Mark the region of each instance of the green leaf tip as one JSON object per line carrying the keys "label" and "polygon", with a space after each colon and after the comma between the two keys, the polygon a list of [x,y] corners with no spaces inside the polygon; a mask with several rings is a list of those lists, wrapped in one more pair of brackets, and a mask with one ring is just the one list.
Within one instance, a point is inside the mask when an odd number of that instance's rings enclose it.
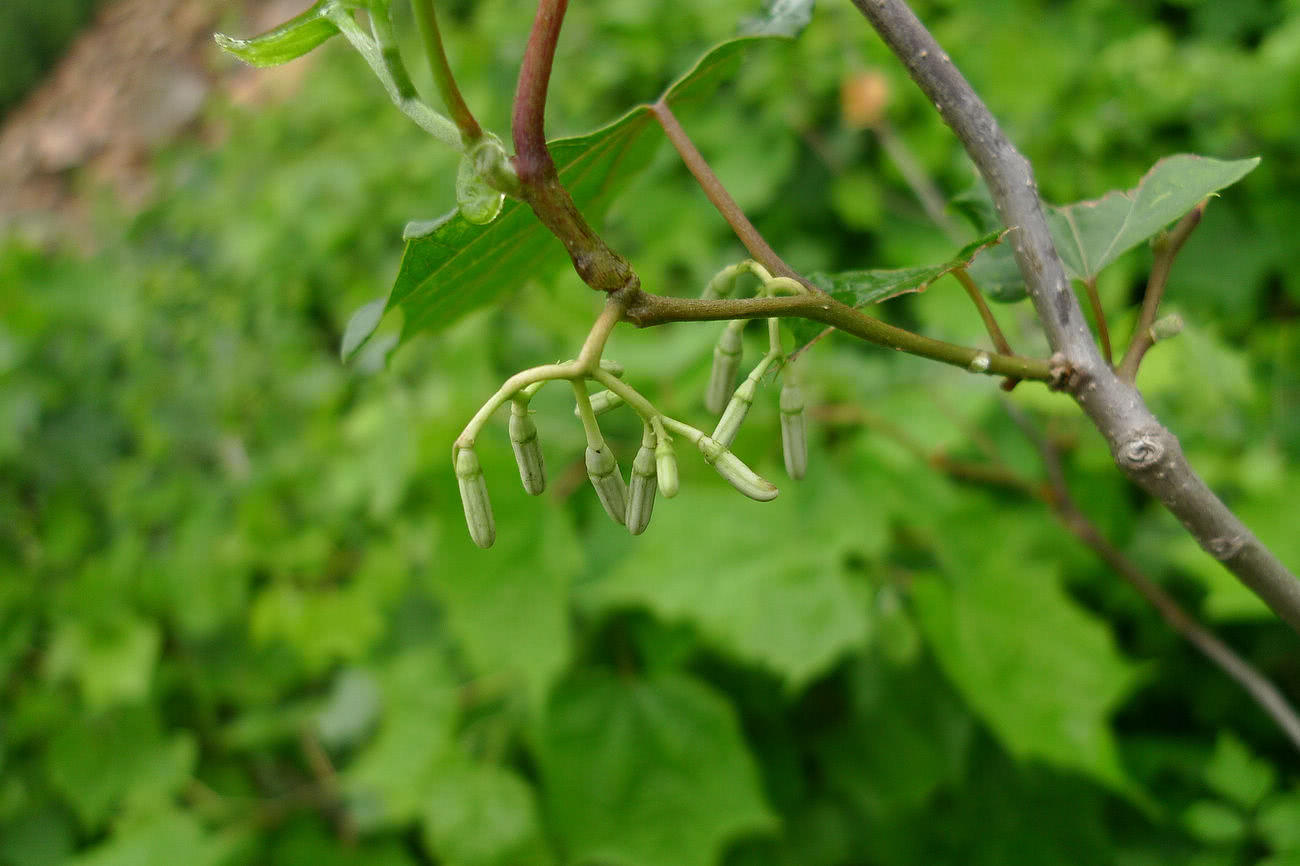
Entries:
{"label": "green leaf tip", "polygon": [[222,50],[253,66],[268,67],[283,64],[303,56],[341,31],[327,16],[337,0],[320,0],[306,11],[273,29],[249,39],[241,39],[221,33],[214,34],[214,39]]}

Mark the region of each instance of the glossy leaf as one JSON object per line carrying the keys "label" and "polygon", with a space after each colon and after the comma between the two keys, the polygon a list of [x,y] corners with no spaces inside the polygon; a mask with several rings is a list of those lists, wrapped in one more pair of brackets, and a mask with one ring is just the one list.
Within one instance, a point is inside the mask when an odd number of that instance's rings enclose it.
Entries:
{"label": "glossy leaf", "polygon": [[636,866],[713,866],[722,844],[740,834],[770,828],[774,821],[763,799],[757,768],[746,748],[734,712],[725,700],[697,681],[677,674],[644,679],[597,674],[568,681],[554,691],[539,737],[539,759],[550,823],[574,863],[605,862]]}
{"label": "glossy leaf", "polygon": [[1208,196],[1238,181],[1259,164],[1259,158],[1225,161],[1185,154],[1161,158],[1132,190],[1112,192],[1100,199],[1050,209],[1049,222],[1053,237],[1070,276],[1081,279],[1092,278],[1120,255],[1152,237],[1189,211]]}
{"label": "glossy leaf", "polygon": [[305,55],[339,32],[338,27],[327,17],[331,8],[338,5],[337,0],[320,0],[299,15],[279,26],[250,39],[241,39],[217,32],[214,37],[221,49],[254,66],[265,67],[283,64]]}
{"label": "glossy leaf", "polygon": [[[544,228],[525,204],[509,199],[490,225],[474,225],[455,210],[436,220],[410,223],[404,235],[407,242],[402,264],[386,305],[386,312],[400,307],[405,313],[403,340],[420,331],[440,331],[469,311],[491,303],[525,283],[531,275],[545,274],[567,260],[561,243]],[[554,141],[549,145],[560,177],[587,220],[598,224],[615,196],[650,163],[662,140],[649,106],[642,105],[607,126],[588,135]],[[754,45],[773,37],[744,37],[716,46],[665,92],[664,97],[673,105],[708,96],[720,82],[734,76],[744,53]],[[357,330],[354,350],[369,334]]]}

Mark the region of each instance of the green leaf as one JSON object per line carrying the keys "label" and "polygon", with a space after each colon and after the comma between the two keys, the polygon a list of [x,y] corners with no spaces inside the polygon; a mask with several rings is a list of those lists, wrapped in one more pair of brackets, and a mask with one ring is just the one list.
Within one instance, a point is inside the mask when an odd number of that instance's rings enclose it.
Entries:
{"label": "green leaf", "polygon": [[1049,222],[1053,237],[1070,276],[1079,279],[1091,279],[1123,253],[1152,237],[1213,193],[1238,181],[1259,164],[1259,158],[1223,161],[1181,153],[1159,160],[1132,190],[1108,192],[1103,198],[1050,209]]}
{"label": "green leaf", "polygon": [[481,764],[458,764],[441,770],[435,778],[422,815],[422,828],[426,844],[446,866],[545,866],[554,862],[542,832],[533,788],[515,773],[503,767]]}
{"label": "green leaf", "polygon": [[1300,791],[1272,798],[1260,808],[1256,821],[1259,833],[1275,851],[1300,853]]}
{"label": "green leaf", "polygon": [[197,757],[197,749],[190,734],[185,733],[164,739],[156,717],[150,708],[142,707],[112,712],[96,718],[82,718],[58,731],[52,739],[45,760],[46,775],[51,785],[72,807],[83,827],[89,830],[97,829],[128,797],[136,807],[149,807],[165,801],[179,790],[190,777]]}
{"label": "green leaf", "polygon": [[921,807],[943,783],[959,781],[974,730],[971,716],[931,662],[894,666],[875,656],[856,659],[847,672],[853,714],[831,731],[818,747],[830,783],[863,813],[882,819]]}
{"label": "green leaf", "polygon": [[[887,300],[908,293],[924,291],[935,281],[957,269],[971,265],[983,251],[1000,243],[1008,231],[1003,229],[993,231],[963,247],[951,258],[943,263],[897,269],[852,270],[834,273],[814,272],[808,275],[809,280],[841,302],[856,307]],[[825,326],[805,320],[796,320],[792,327],[799,345],[804,345],[826,330]]]}
{"label": "green leaf", "polygon": [[217,835],[208,832],[189,813],[171,812],[153,821],[135,826],[114,834],[105,842],[76,858],[66,861],[67,866],[172,866],[181,862],[189,866],[214,866],[234,862],[234,857],[244,845],[244,839],[249,831],[238,831]]}
{"label": "green leaf", "polygon": [[1072,602],[1058,586],[1057,565],[1050,554],[1031,549],[1032,539],[1021,530],[1021,523],[1031,518],[987,500],[981,507],[943,515],[935,545],[945,576],[918,580],[912,592],[923,632],[943,668],[973,709],[984,719],[1010,753],[1021,758],[1038,758],[1060,767],[1082,771],[1121,793],[1137,794],[1120,765],[1107,717],[1134,685],[1139,671],[1120,655],[1107,628]]}
{"label": "green leaf", "polygon": [[725,701],[697,681],[677,674],[644,679],[594,674],[563,683],[554,691],[539,738],[539,758],[548,815],[572,862],[607,862],[633,866],[712,866],[722,845],[737,835],[773,827],[773,817],[763,801],[757,768],[743,741],[735,713]]}
{"label": "green leaf", "polygon": [[508,522],[502,520],[495,545],[489,550],[478,549],[470,540],[449,463],[442,490],[450,507],[445,509],[438,572],[433,578],[433,591],[444,601],[449,630],[461,644],[476,675],[514,675],[537,706],[570,657],[569,588],[571,577],[582,569],[581,546],[564,511],[545,507],[522,490],[516,465],[508,447],[482,449],[481,459],[496,514],[509,516]]}
{"label": "green leaf", "polygon": [[1228,732],[1221,732],[1216,743],[1215,750],[1204,772],[1205,781],[1211,789],[1245,809],[1252,809],[1273,790],[1276,780],[1276,771],[1269,763],[1254,756],[1241,741]]}
{"label": "green leaf", "polygon": [[[667,621],[690,623],[711,644],[745,662],[761,665],[783,677],[792,690],[801,687],[849,650],[863,646],[869,636],[868,599],[851,584],[844,565],[847,553],[872,553],[885,542],[885,522],[868,514],[846,524],[838,517],[861,510],[861,496],[822,466],[805,483],[787,485],[782,496],[770,503],[752,503],[721,487],[691,491],[690,498],[659,503],[645,540],[604,579],[589,586],[585,598],[603,609],[641,605]],[[677,544],[674,539],[697,537],[701,524],[708,527],[706,544]],[[767,546],[760,539],[795,535],[798,545]]]}
{"label": "green leaf", "polygon": [[1229,806],[1217,801],[1202,800],[1193,803],[1183,812],[1182,822],[1191,834],[1203,842],[1213,844],[1228,844],[1237,842],[1243,839],[1247,831],[1246,822],[1240,814]]}
{"label": "green leaf", "polygon": [[346,362],[374,332],[383,316],[387,303],[387,295],[375,299],[358,308],[348,320],[340,346],[340,359]]}
{"label": "green leaf", "polygon": [[104,709],[116,703],[141,699],[147,696],[159,655],[162,637],[156,625],[133,615],[125,615],[109,622],[99,623],[72,620],[60,623],[52,640],[47,661],[47,670],[57,678],[68,677],[76,680],[89,707],[94,710]]}
{"label": "green leaf", "polygon": [[264,67],[279,65],[293,60],[306,54],[339,32],[338,27],[326,17],[330,8],[337,5],[337,0],[320,0],[301,14],[271,30],[250,39],[240,39],[220,33],[214,35],[215,40],[222,50],[253,66]]}
{"label": "green leaf", "polygon": [[359,826],[367,828],[400,824],[417,815],[438,765],[446,760],[453,747],[453,731],[458,715],[456,681],[440,653],[429,648],[413,649],[391,659],[378,675],[384,703],[384,714],[374,739],[362,749],[340,778]]}
{"label": "green leaf", "polygon": [[[491,303],[526,282],[527,276],[547,273],[566,260],[562,245],[543,227],[525,204],[508,199],[496,220],[487,225],[474,225],[455,210],[434,221],[414,222],[407,226],[405,254],[385,310],[404,309],[403,340],[423,330],[440,331],[471,310]],[[589,135],[550,142],[550,148],[561,180],[588,221],[598,225],[616,194],[649,164],[661,142],[650,108],[645,104]],[[745,50],[772,37],[757,36],[736,39],[717,46],[665,91],[664,98],[674,105],[708,96],[721,81],[734,76]],[[370,334],[357,331],[355,348]]]}

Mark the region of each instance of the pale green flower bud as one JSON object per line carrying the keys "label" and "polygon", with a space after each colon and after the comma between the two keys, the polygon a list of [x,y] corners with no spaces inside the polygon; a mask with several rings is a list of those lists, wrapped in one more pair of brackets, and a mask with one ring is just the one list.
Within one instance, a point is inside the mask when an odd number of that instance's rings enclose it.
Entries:
{"label": "pale green flower bud", "polygon": [[656,471],[658,488],[666,498],[671,498],[677,495],[679,488],[678,471],[674,448],[669,440],[665,437],[660,439],[655,447]]}
{"label": "pale green flower bud", "polygon": [[[594,415],[599,416],[624,404],[623,398],[614,392],[608,390],[604,390],[591,395],[590,402]],[[576,417],[582,417],[576,405],[573,412]]]}
{"label": "pale green flower bud", "polygon": [[757,381],[752,377],[746,379],[736,390],[728,404],[712,435],[713,439],[729,449],[752,405],[756,393]]}
{"label": "pale green flower bud", "polygon": [[640,535],[646,528],[651,519],[657,488],[657,475],[654,433],[647,433],[633,462],[628,490],[626,525],[631,535]]}
{"label": "pale green flower bud", "polygon": [[714,350],[714,357],[709,384],[705,397],[706,408],[712,413],[719,414],[723,411],[730,397],[742,357],[742,331],[745,324],[743,319],[732,322],[724,329]]}
{"label": "pale green flower bud", "polygon": [[807,445],[806,422],[802,389],[797,382],[787,377],[783,384],[779,401],[784,460],[788,475],[796,481],[805,477],[807,466]]}
{"label": "pale green flower bud", "polygon": [[711,464],[720,475],[741,493],[758,501],[770,501],[779,494],[779,489],[755,473],[730,451],[710,437],[705,436],[698,441],[697,446],[707,462]]}
{"label": "pale green flower bud", "polygon": [[524,489],[531,495],[538,495],[544,492],[546,484],[545,469],[536,427],[530,416],[527,404],[512,400],[509,427],[509,434]]}
{"label": "pale green flower bud", "polygon": [[613,360],[603,358],[598,362],[601,369],[611,374],[616,378],[622,379],[624,375],[625,369],[622,364]]}
{"label": "pale green flower bud", "polygon": [[728,297],[733,292],[739,269],[738,265],[732,265],[723,269],[710,280],[701,296],[702,299],[715,299]]}
{"label": "pale green flower bud", "polygon": [[602,505],[611,518],[620,525],[625,523],[627,507],[626,502],[627,487],[618,467],[616,457],[606,442],[601,449],[587,448],[585,458],[588,475]]}
{"label": "pale green flower bud", "polygon": [[455,470],[467,524],[472,539],[477,546],[485,549],[491,547],[495,540],[495,525],[488,492],[482,470],[476,454],[472,449],[464,448],[457,451],[455,459]]}

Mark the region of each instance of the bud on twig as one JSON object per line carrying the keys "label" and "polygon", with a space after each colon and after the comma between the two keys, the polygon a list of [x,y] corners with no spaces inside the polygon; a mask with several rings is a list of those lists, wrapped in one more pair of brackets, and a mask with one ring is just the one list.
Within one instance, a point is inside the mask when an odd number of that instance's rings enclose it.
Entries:
{"label": "bud on twig", "polygon": [[1153,342],[1170,339],[1178,335],[1184,329],[1184,322],[1181,316],[1177,314],[1170,314],[1159,319],[1153,323],[1149,330],[1149,334]]}
{"label": "bud on twig", "polygon": [[655,450],[657,478],[658,488],[666,498],[676,497],[679,487],[678,469],[674,449],[667,436],[659,437]]}
{"label": "bud on twig", "polygon": [[737,457],[718,442],[707,436],[703,436],[697,441],[697,446],[706,461],[711,464],[720,475],[741,493],[758,501],[770,501],[779,494],[779,489],[755,473]]}
{"label": "bud on twig", "polygon": [[708,389],[705,396],[705,405],[709,412],[716,414],[722,413],[730,397],[742,357],[742,332],[746,320],[737,320],[729,323],[722,333],[714,350],[714,357]]}
{"label": "bud on twig", "polygon": [[734,289],[739,269],[735,264],[723,269],[710,280],[701,296],[704,300],[728,297]]}
{"label": "bud on twig", "polygon": [[627,487],[618,467],[616,458],[607,442],[599,449],[587,448],[585,458],[587,472],[600,501],[605,510],[614,521],[620,524],[625,524],[627,507],[626,502]]}
{"label": "bud on twig", "polygon": [[646,529],[651,519],[657,488],[655,441],[655,434],[648,429],[643,437],[643,441],[633,462],[627,500],[626,525],[631,535],[639,535]]}
{"label": "bud on twig", "polygon": [[598,362],[601,369],[609,373],[616,378],[622,379],[625,372],[623,365],[616,361],[609,359],[603,358]]}
{"label": "bud on twig", "polygon": [[495,541],[495,524],[484,476],[477,455],[472,449],[462,447],[456,454],[454,464],[464,511],[469,532],[474,543],[481,548],[490,548]]}
{"label": "bud on twig", "polygon": [[802,479],[806,475],[807,463],[807,450],[806,419],[804,411],[804,400],[801,387],[798,382],[791,374],[791,368],[787,367],[779,400],[783,451],[787,474],[794,480]]}
{"label": "bud on twig", "polygon": [[538,495],[545,491],[546,482],[544,462],[538,439],[537,429],[529,413],[527,402],[515,400],[511,404],[511,415],[509,423],[509,434],[524,489],[531,495]]}

